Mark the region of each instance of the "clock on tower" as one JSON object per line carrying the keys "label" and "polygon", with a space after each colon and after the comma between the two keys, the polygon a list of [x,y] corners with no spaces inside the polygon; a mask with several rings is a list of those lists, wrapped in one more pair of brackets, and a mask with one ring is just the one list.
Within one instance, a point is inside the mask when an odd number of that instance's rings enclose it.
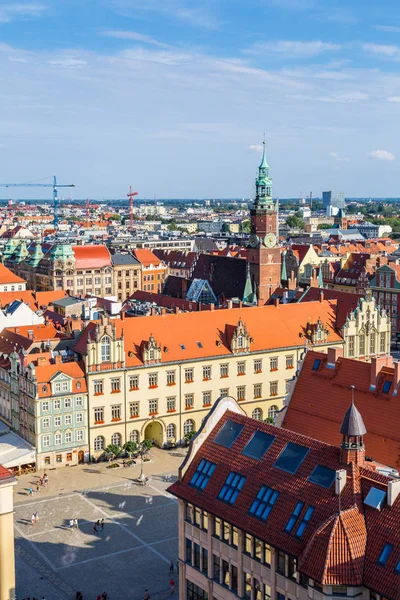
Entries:
{"label": "clock on tower", "polygon": [[272,197],[272,180],[269,175],[269,166],[266,160],[265,139],[263,145],[263,153],[258,175],[256,179],[256,196],[250,208],[251,233],[247,250],[247,258],[250,268],[250,274],[254,290],[259,300],[266,302],[276,288],[280,286],[281,270],[281,256],[278,241],[279,230],[278,221],[278,201],[274,201]]}

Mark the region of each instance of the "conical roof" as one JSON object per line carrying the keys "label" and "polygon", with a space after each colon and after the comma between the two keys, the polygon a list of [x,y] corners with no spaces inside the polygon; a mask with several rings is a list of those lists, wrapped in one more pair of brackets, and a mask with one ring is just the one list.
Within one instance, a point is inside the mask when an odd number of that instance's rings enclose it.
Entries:
{"label": "conical roof", "polygon": [[263,142],[263,152],[261,164],[260,163],[259,169],[268,169],[269,167],[269,166],[266,160],[266,150],[265,139]]}
{"label": "conical roof", "polygon": [[340,432],[341,433],[346,436],[360,436],[365,435],[367,431],[360,413],[353,402],[350,406],[345,415],[341,425]]}

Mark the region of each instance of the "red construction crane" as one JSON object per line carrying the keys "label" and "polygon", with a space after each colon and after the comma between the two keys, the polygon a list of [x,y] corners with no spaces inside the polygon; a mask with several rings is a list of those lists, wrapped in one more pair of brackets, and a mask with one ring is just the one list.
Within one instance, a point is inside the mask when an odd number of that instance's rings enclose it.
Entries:
{"label": "red construction crane", "polygon": [[138,192],[134,191],[132,191],[132,186],[130,186],[129,191],[130,192],[126,195],[129,197],[129,206],[130,204],[129,212],[130,228],[133,228],[134,223],[133,206],[133,202],[134,196],[138,195]]}
{"label": "red construction crane", "polygon": [[8,215],[10,219],[13,217],[13,204],[12,199],[9,199],[8,204]]}

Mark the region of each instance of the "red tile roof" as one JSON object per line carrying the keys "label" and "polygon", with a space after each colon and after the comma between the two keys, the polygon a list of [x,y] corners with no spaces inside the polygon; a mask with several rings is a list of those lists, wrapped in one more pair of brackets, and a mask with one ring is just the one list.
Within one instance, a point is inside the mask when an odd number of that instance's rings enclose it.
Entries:
{"label": "red tile roof", "polygon": [[76,261],[76,269],[80,269],[101,268],[107,266],[112,266],[111,257],[108,248],[104,245],[80,245],[78,246],[72,246]]}
{"label": "red tile roof", "polygon": [[[382,394],[383,381],[393,381],[394,368],[384,367],[378,379],[378,384],[375,390],[370,390],[370,381],[371,365],[361,361],[339,358],[334,369],[327,368],[327,355],[310,350],[305,359],[283,420],[283,427],[304,435],[312,436],[330,444],[338,445],[342,439],[339,430],[342,419],[351,398],[351,386],[355,385],[355,401],[364,421],[367,431],[365,438],[366,452],[368,456],[381,463],[400,470],[400,418],[399,403],[400,395],[393,396],[394,386],[392,385],[390,394]],[[313,366],[316,359],[322,360],[319,369],[314,371]]]}
{"label": "red tile roof", "polygon": [[15,284],[19,284],[26,283],[26,281],[16,275],[1,263],[0,264],[0,285]]}
{"label": "red tile roof", "polygon": [[[124,331],[126,362],[127,366],[143,365],[141,349],[142,343],[148,341],[151,334],[163,348],[161,362],[179,361],[214,356],[228,356],[232,354],[230,344],[233,332],[241,318],[244,322],[252,339],[251,352],[276,348],[303,347],[307,324],[316,323],[320,317],[328,331],[328,343],[334,343],[343,341],[335,330],[336,312],[336,300],[321,302],[245,308],[223,309],[205,312],[190,312],[171,315],[138,317],[133,319],[114,320],[118,337]],[[94,325],[89,324],[82,334],[75,347],[76,352],[86,354],[86,343],[90,332],[93,340]]]}
{"label": "red tile roof", "polygon": [[[384,505],[379,511],[367,506],[363,502],[371,486],[387,489],[389,479],[376,472],[368,463],[360,467],[353,463],[345,464],[341,459],[340,449],[285,429],[281,429],[230,410],[226,411],[215,425],[211,420],[218,410],[216,404],[199,430],[199,438],[192,443],[177,481],[167,490],[180,498],[201,508],[298,559],[299,571],[326,585],[366,585],[389,600],[399,600],[399,576],[394,574],[394,567],[400,556],[400,495],[392,506]],[[335,491],[335,483],[327,488],[312,483],[308,478],[318,464],[336,471],[342,469],[347,472],[345,484],[339,498]],[[275,467],[275,462],[289,441],[307,448],[308,452],[294,474]],[[249,514],[252,504],[263,485],[278,491],[279,495],[265,522]],[[263,457],[258,461],[241,453],[256,431],[261,431],[273,436],[274,440]],[[232,505],[217,498],[228,476],[232,471],[246,477],[243,487]],[[303,517],[308,507],[314,507],[314,511],[301,537],[295,536],[298,520],[291,534],[284,530],[298,502],[304,502],[298,519]],[[230,448],[214,443],[214,438],[228,419],[244,427]],[[217,465],[204,490],[199,490],[189,484],[202,458]],[[394,545],[393,556],[386,567],[380,567],[376,564],[383,547],[386,542]]]}
{"label": "red tile roof", "polygon": [[145,249],[134,249],[133,253],[137,260],[145,267],[152,265],[156,267],[163,268],[166,266],[151,250]]}
{"label": "red tile roof", "polygon": [[337,300],[336,323],[336,327],[341,328],[344,324],[348,315],[357,307],[362,296],[357,294],[327,289],[321,289],[313,287],[309,287],[300,298],[299,302],[318,301],[322,293],[324,299],[333,299]]}

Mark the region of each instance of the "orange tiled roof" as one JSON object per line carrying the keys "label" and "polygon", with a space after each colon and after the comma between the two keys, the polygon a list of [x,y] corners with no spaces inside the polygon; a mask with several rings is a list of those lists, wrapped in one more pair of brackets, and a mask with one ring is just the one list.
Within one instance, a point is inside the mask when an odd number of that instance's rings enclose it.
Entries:
{"label": "orange tiled roof", "polygon": [[50,290],[52,291],[47,291],[35,292],[35,295],[38,307],[48,306],[51,302],[56,301],[68,296],[67,292],[64,290]]}
{"label": "orange tiled roof", "polygon": [[137,260],[144,266],[149,266],[151,265],[158,266],[161,268],[165,266],[163,262],[151,251],[147,249],[134,249],[133,253]]}
{"label": "orange tiled roof", "polygon": [[0,264],[0,283],[1,285],[26,283],[26,281],[16,275],[1,263]]}
{"label": "orange tiled roof", "polygon": [[72,246],[76,261],[76,269],[97,268],[101,268],[107,266],[112,266],[110,254],[108,248],[104,245],[85,245],[83,246]]}
{"label": "orange tiled roof", "polygon": [[[176,315],[150,316],[115,321],[117,336],[124,332],[126,361],[127,366],[143,365],[141,350],[142,342],[147,342],[152,334],[156,340],[165,349],[162,353],[162,362],[179,361],[214,356],[231,356],[230,341],[239,320],[243,320],[252,339],[251,351],[290,347],[304,346],[303,336],[308,323],[316,323],[320,317],[328,331],[328,344],[342,341],[335,328],[337,302],[333,299],[328,301],[274,306],[222,309],[214,311],[183,313]],[[78,353],[86,354],[86,343],[89,333],[93,336],[94,325],[90,324],[82,334],[75,348]]]}
{"label": "orange tiled roof", "polygon": [[5,292],[0,292],[0,308],[4,308],[15,300],[19,300],[25,303],[33,310],[37,310],[35,298],[35,293],[31,290],[25,290],[27,291]]}
{"label": "orange tiled roof", "polygon": [[[371,365],[361,361],[339,358],[335,369],[327,369],[327,355],[312,351],[307,353],[283,421],[283,427],[302,434],[314,437],[330,444],[339,445],[341,440],[339,429],[342,418],[349,405],[351,397],[350,386],[355,385],[355,401],[365,423],[367,431],[365,442],[367,455],[383,464],[400,469],[400,412],[398,406],[399,397],[382,393],[383,382],[387,380],[393,381],[393,368],[384,368],[381,372],[376,390],[370,390],[370,381]],[[318,370],[314,371],[313,366],[316,359],[321,359],[321,364]]]}
{"label": "orange tiled roof", "polygon": [[[83,393],[87,392],[87,388],[86,384],[84,366],[82,362],[64,362],[66,363],[61,363],[42,365],[37,365],[35,368],[38,385],[38,394],[40,398],[51,396],[51,388],[49,384],[51,379],[58,373],[63,373],[69,377],[73,378],[72,391],[71,393]],[[80,386],[76,386],[78,382]]]}

